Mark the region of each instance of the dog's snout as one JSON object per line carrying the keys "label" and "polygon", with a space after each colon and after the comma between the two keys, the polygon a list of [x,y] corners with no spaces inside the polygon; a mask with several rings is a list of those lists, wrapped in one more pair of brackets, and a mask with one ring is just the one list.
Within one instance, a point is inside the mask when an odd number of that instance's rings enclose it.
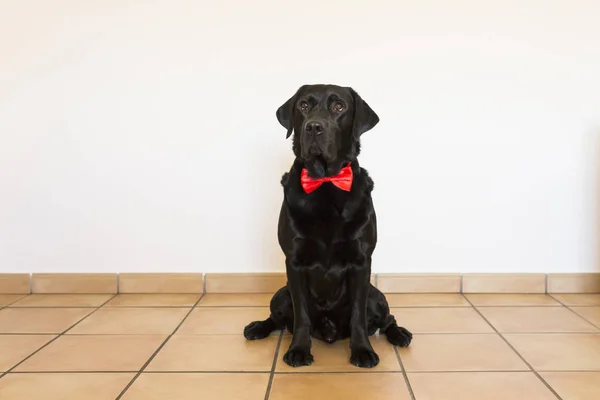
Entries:
{"label": "dog's snout", "polygon": [[324,128],[322,123],[318,121],[308,121],[305,126],[306,133],[307,132],[308,132],[312,134],[319,135],[323,132]]}

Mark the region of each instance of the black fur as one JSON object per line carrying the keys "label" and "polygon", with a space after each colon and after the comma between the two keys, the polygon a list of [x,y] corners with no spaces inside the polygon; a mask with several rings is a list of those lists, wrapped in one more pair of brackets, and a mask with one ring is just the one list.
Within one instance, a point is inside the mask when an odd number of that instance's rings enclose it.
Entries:
{"label": "black fur", "polygon": [[[287,129],[288,138],[294,131],[293,148],[296,159],[291,169],[281,180],[284,192],[284,198],[280,214],[278,232],[279,243],[286,257],[286,268],[288,283],[275,294],[270,303],[271,315],[267,320],[251,322],[243,331],[248,340],[266,338],[273,330],[286,328],[293,333],[292,343],[282,359],[291,366],[309,365],[314,361],[311,352],[311,336],[330,343],[350,337],[351,354],[350,363],[360,367],[374,367],[380,361],[368,338],[379,329],[393,345],[408,346],[413,338],[409,331],[397,325],[383,294],[370,284],[371,258],[377,242],[376,217],[371,197],[373,183],[366,170],[360,167],[357,160],[360,149],[360,136],[378,123],[379,117],[353,89],[330,85],[305,85],[277,110],[278,121]],[[305,167],[311,177],[335,176],[349,162],[354,175],[351,191],[346,192],[326,182],[314,192],[306,194],[300,184],[301,171]]]}

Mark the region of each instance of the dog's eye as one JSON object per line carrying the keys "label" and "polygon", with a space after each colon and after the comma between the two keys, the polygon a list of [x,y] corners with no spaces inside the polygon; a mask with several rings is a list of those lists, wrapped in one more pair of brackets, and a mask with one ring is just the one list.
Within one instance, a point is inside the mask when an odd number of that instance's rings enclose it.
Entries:
{"label": "dog's eye", "polygon": [[301,101],[299,105],[301,110],[305,111],[308,110],[309,106],[307,102],[305,101]]}
{"label": "dog's eye", "polygon": [[338,102],[337,102],[333,104],[333,110],[336,112],[342,112],[344,109],[344,105],[342,103]]}

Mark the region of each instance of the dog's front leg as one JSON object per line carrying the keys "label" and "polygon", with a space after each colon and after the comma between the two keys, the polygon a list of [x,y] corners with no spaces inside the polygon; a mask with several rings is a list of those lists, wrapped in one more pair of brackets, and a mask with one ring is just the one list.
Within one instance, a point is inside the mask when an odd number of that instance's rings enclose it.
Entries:
{"label": "dog's front leg", "polygon": [[349,287],[350,291],[353,295],[351,306],[351,319],[350,324],[351,332],[350,339],[351,355],[350,362],[354,365],[364,368],[371,368],[375,366],[379,363],[379,358],[373,349],[368,337],[367,326],[367,305],[370,277],[370,258],[364,264],[351,266],[352,269],[349,275]]}
{"label": "dog's front leg", "polygon": [[291,295],[293,305],[294,321],[293,337],[291,345],[283,358],[286,363],[293,367],[308,365],[312,364],[314,358],[310,352],[311,344],[311,339],[310,335],[311,329],[311,323],[307,305],[306,294],[306,287],[305,278],[303,272],[303,266],[299,263],[292,260],[286,260],[286,266],[288,282],[287,284]]}

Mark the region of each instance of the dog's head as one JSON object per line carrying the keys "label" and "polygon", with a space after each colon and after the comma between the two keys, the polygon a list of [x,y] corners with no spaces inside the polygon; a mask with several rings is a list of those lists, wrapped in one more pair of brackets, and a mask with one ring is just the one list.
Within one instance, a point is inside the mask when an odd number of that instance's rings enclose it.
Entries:
{"label": "dog's head", "polygon": [[351,88],[332,85],[304,85],[285,103],[276,112],[277,117],[282,126],[286,128],[288,138],[294,131],[293,148],[295,155],[303,160],[310,175],[314,177],[320,177],[336,174],[344,164],[355,159],[360,151],[360,135],[373,128],[379,121],[378,116],[360,96]]}

